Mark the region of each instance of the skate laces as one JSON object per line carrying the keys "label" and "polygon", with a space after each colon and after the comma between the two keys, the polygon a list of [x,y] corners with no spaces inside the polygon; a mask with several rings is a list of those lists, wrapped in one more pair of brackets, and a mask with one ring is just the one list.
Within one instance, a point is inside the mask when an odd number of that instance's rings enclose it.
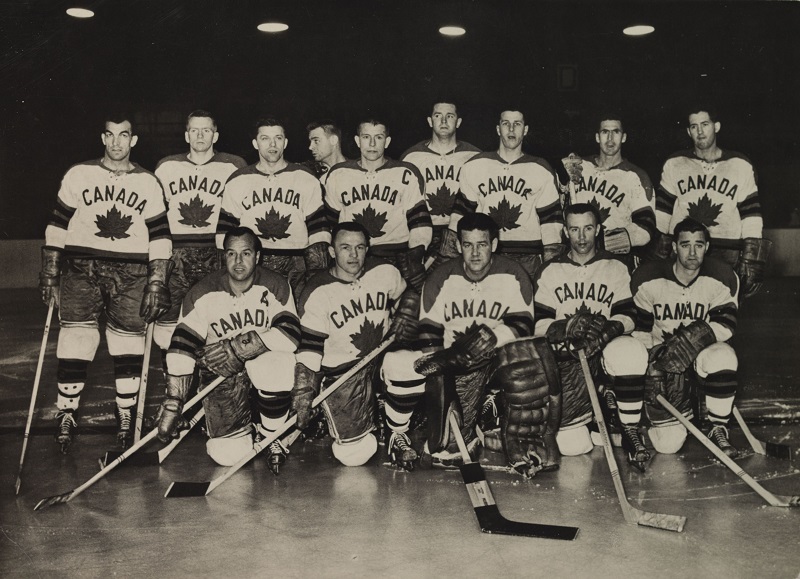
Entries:
{"label": "skate laces", "polygon": [[268,446],[268,450],[271,455],[282,455],[284,456],[289,454],[289,450],[279,439],[274,441]]}
{"label": "skate laces", "polygon": [[71,431],[71,429],[77,427],[77,423],[74,417],[73,412],[69,411],[59,411],[55,417],[60,421],[59,429],[61,434],[69,434]]}
{"label": "skate laces", "polygon": [[712,440],[718,447],[723,448],[728,448],[733,446],[729,443],[728,435],[728,430],[726,426],[720,425],[715,425],[708,434],[708,438]]}
{"label": "skate laces", "polygon": [[621,425],[626,435],[637,451],[645,448],[644,444],[639,433],[638,426],[634,425]]}
{"label": "skate laces", "polygon": [[127,431],[131,429],[132,411],[128,408],[118,408],[119,416],[119,427],[120,431]]}
{"label": "skate laces", "polygon": [[412,449],[410,438],[404,433],[395,432],[393,431],[390,438],[390,447],[397,450],[401,451],[401,452]]}

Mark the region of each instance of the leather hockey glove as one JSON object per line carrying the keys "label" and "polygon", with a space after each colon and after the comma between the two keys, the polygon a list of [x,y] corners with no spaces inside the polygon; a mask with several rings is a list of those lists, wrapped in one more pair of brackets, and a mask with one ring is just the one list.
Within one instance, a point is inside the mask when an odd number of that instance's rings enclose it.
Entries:
{"label": "leather hockey glove", "polygon": [[576,185],[579,185],[582,181],[582,173],[583,169],[582,164],[582,158],[574,153],[570,153],[568,156],[562,159],[562,164],[568,175],[570,181]]}
{"label": "leather hockey glove", "polygon": [[716,337],[711,327],[705,322],[701,320],[696,320],[690,324],[678,327],[670,338],[666,340],[662,348],[653,362],[655,368],[665,372],[679,374],[685,372],[694,361],[700,352],[717,341]]}
{"label": "leather hockey glove", "polygon": [[39,287],[43,301],[48,307],[52,298],[57,308],[60,300],[59,290],[60,286],[61,266],[62,250],[54,248],[42,247],[41,251],[42,263],[42,269],[39,275]]}
{"label": "leather hockey glove", "polygon": [[457,233],[447,228],[442,234],[440,246],[436,255],[433,263],[429,269],[432,271],[447,261],[451,259],[459,256],[458,245],[458,238]]}
{"label": "leather hockey glove", "polygon": [[417,340],[419,333],[419,315],[421,298],[419,293],[409,287],[399,298],[390,330],[390,333],[394,334],[397,343],[402,346],[409,347]]}
{"label": "leather hockey glove", "polygon": [[157,437],[163,444],[178,436],[178,431],[185,425],[182,418],[183,406],[187,398],[192,379],[192,375],[175,376],[166,374],[166,395],[160,406],[156,419],[158,432]]}
{"label": "leather hockey glove", "polygon": [[419,245],[397,256],[397,265],[402,276],[409,286],[421,294],[426,275],[424,266],[425,250],[424,246]]}
{"label": "leather hockey glove", "polygon": [[319,242],[307,247],[304,251],[303,256],[305,267],[305,279],[307,280],[316,274],[327,270],[329,261],[328,246],[327,242]]}
{"label": "leather hockey glove", "polygon": [[140,317],[148,324],[154,322],[169,310],[171,306],[170,292],[167,285],[168,279],[174,264],[171,260],[163,259],[151,260],[148,265],[148,277],[140,308]]}
{"label": "leather hockey glove", "polygon": [[252,330],[207,346],[198,352],[199,361],[200,365],[221,376],[228,377],[238,374],[244,369],[244,362],[255,358],[268,351],[256,330]]}
{"label": "leather hockey glove", "polygon": [[604,237],[604,248],[605,250],[615,254],[629,254],[631,250],[631,242],[629,234],[627,230],[623,228],[618,228],[605,232]]}
{"label": "leather hockey glove", "polygon": [[576,342],[575,347],[579,349],[584,349],[586,356],[591,357],[601,351],[610,341],[624,333],[624,327],[621,322],[614,320],[607,320],[604,315],[597,314],[587,330],[585,336]]}
{"label": "leather hockey glove", "polygon": [[577,312],[566,319],[553,322],[548,328],[546,334],[547,338],[550,343],[558,343],[570,340],[576,340],[582,338],[585,334],[594,318],[594,314],[587,312]]}
{"label": "leather hockey glove", "polygon": [[739,295],[740,300],[751,297],[759,292],[763,283],[771,249],[773,244],[770,240],[755,238],[744,238],[735,269],[741,283]]}
{"label": "leather hockey glove", "polygon": [[550,244],[544,245],[543,252],[543,262],[546,263],[552,260],[557,258],[566,253],[567,249],[566,245],[561,243]]}
{"label": "leather hockey glove", "polygon": [[297,363],[295,367],[294,387],[291,394],[292,396],[291,407],[297,416],[297,429],[302,430],[306,428],[314,414],[312,404],[315,397],[319,394],[322,377],[322,373],[313,371],[301,363]]}
{"label": "leather hockey glove", "polygon": [[648,246],[647,258],[651,260],[668,259],[672,256],[672,247],[673,237],[674,236],[657,231],[654,238]]}
{"label": "leather hockey glove", "polygon": [[450,372],[461,374],[488,360],[493,356],[497,341],[495,334],[484,323],[472,331],[459,336],[450,347],[418,358],[414,364],[415,371],[426,376],[443,372]]}

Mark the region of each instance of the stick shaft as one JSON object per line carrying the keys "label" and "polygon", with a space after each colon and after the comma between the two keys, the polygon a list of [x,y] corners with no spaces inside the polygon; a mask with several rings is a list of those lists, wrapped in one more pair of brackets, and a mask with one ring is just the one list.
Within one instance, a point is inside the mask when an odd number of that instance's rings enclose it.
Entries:
{"label": "stick shaft", "polygon": [[134,443],[138,442],[141,437],[147,385],[148,378],[153,337],[155,323],[151,322],[147,327],[143,360],[137,403],[137,408],[134,435]]}
{"label": "stick shaft", "polygon": [[158,451],[158,461],[160,465],[172,452],[177,446],[188,434],[197,423],[204,417],[205,413],[204,408],[201,408],[190,421],[187,428],[180,432],[177,438],[173,439],[170,443]]}
{"label": "stick shaft", "polygon": [[766,445],[755,437],[749,427],[744,420],[740,412],[735,405],[733,408],[733,414],[754,452],[759,454],[766,455]]}

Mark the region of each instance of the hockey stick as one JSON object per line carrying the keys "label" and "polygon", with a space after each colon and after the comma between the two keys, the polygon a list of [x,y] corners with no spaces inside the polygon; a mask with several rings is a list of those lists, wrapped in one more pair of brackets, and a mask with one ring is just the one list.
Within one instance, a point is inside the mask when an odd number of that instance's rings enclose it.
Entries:
{"label": "hockey stick", "polygon": [[48,309],[35,377],[26,425],[24,435],[23,444],[20,458],[18,474],[15,485],[15,495],[18,495],[21,487],[23,467],[35,406],[41,376],[52,317],[55,305],[55,300],[51,298]]}
{"label": "hockey stick", "polygon": [[602,439],[604,452],[611,474],[617,496],[626,522],[671,531],[682,532],[687,519],[683,516],[648,512],[633,507],[628,501],[615,458],[605,422],[603,417],[602,410],[584,350],[580,349],[578,353],[581,366],[584,375],[588,393],[590,397],[595,418]]}
{"label": "hockey stick", "polygon": [[481,532],[492,534],[498,534],[562,540],[574,540],[577,536],[579,528],[575,527],[530,523],[508,520],[500,513],[486,479],[485,474],[481,465],[472,461],[460,430],[460,426],[455,413],[450,412],[448,417],[450,428],[460,451],[464,464],[459,467],[477,518]]}
{"label": "hockey stick", "polygon": [[[292,414],[282,426],[275,432],[261,441],[254,444],[252,450],[248,451],[237,463],[233,465],[223,474],[211,481],[197,482],[186,482],[176,481],[170,484],[164,496],[168,498],[199,497],[208,495],[216,488],[226,481],[263,450],[280,438],[286,432],[296,424],[297,420],[296,414]],[[315,397],[312,403],[312,408],[316,407],[354,375],[362,369],[389,346],[394,340],[394,336],[390,336],[330,385],[326,390]]]}
{"label": "hockey stick", "polygon": [[147,384],[149,372],[151,350],[155,323],[151,322],[147,327],[145,342],[145,347],[143,357],[143,364],[140,379],[137,404],[137,411],[135,423],[134,438],[134,444],[140,440],[141,436]]}
{"label": "hockey stick", "polygon": [[690,432],[721,462],[731,470],[749,486],[771,506],[780,507],[800,507],[800,495],[790,496],[776,495],[767,490],[756,481],[718,447],[659,393],[656,400],[671,414]]}
{"label": "hockey stick", "polygon": [[778,443],[766,442],[760,440],[755,437],[746,423],[737,407],[733,406],[733,414],[754,452],[776,458],[792,460],[796,453],[795,449],[790,446]]}
{"label": "hockey stick", "polygon": [[[140,441],[129,448],[120,456],[96,474],[82,485],[72,490],[62,494],[45,498],[39,501],[34,508],[34,511],[42,509],[53,505],[66,503],[73,499],[106,475],[139,449],[145,445],[158,434],[158,429],[154,428],[151,432],[144,436]],[[196,395],[185,404],[184,411],[189,409],[195,405],[226,379],[225,377],[219,376],[207,386],[199,391]]]}

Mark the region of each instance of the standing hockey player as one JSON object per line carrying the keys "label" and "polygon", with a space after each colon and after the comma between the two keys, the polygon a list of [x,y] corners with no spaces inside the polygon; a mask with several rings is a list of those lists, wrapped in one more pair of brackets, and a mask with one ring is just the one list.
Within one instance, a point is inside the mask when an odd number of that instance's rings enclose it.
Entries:
{"label": "standing hockey player", "polygon": [[655,232],[655,199],[651,181],[645,172],[622,157],[622,145],[628,139],[620,116],[615,114],[601,115],[595,138],[599,146],[599,154],[573,163],[564,163],[574,187],[574,195],[569,199],[570,203],[591,203],[600,213],[603,235],[598,239],[600,248],[615,254],[631,256],[623,259],[631,268],[634,264],[632,257],[639,254],[651,240]]}
{"label": "standing hockey player", "polygon": [[686,429],[655,401],[655,395],[661,394],[687,416],[691,417],[690,382],[696,383],[696,396],[700,399],[704,394],[708,417],[707,433],[709,438],[732,459],[739,453],[730,443],[727,428],[736,394],[738,361],[735,351],[727,342],[736,329],[738,280],[730,266],[708,255],[710,237],[704,225],[688,217],[674,227],[674,259],[643,263],[633,276],[632,289],[637,310],[637,327],[634,334],[650,351],[646,382],[648,416],[652,425],[648,433],[655,449],[662,453],[675,453],[679,451],[687,435]]}
{"label": "standing hockey player", "polygon": [[241,225],[256,231],[263,246],[261,265],[278,272],[287,278],[295,294],[299,293],[302,284],[315,273],[327,268],[330,233],[323,204],[321,184],[308,168],[284,160],[284,152],[288,143],[282,123],[274,119],[262,119],[257,122],[253,146],[258,152],[260,161],[235,172],[226,183],[217,231],[217,247],[221,248],[222,239],[226,232]]}
{"label": "standing hockey player", "polygon": [[328,173],[334,165],[347,161],[342,152],[342,133],[340,128],[330,121],[308,123],[307,128],[310,149],[314,160],[312,170],[324,185]]}
{"label": "standing hockey player", "polygon": [[716,142],[721,126],[714,111],[708,106],[698,106],[689,111],[687,132],[694,145],[693,150],[675,152],[664,165],[656,198],[656,223],[661,234],[657,250],[661,257],[668,257],[676,225],[687,217],[698,221],[707,228],[712,240],[711,255],[719,258],[735,269],[741,281],[740,299],[744,299],[757,293],[762,284],[772,242],[763,238],[763,224],[755,170],[748,159],[739,153],[721,149]]}
{"label": "standing hockey player", "polygon": [[647,368],[647,351],[639,341],[628,335],[634,330],[636,313],[630,290],[630,277],[626,265],[610,253],[597,249],[596,241],[600,228],[600,217],[594,204],[578,203],[566,207],[564,232],[569,241],[570,252],[553,260],[544,266],[537,281],[534,302],[537,336],[544,336],[555,347],[563,392],[562,418],[556,441],[562,455],[573,456],[589,452],[593,446],[587,425],[591,419],[592,411],[584,376],[574,350],[584,349],[594,374],[609,378],[603,394],[609,410],[616,413],[612,418],[621,425],[624,446],[631,464],[643,471],[650,456],[640,437],[639,428],[644,396],[644,374]]}
{"label": "standing hockey player", "polygon": [[[331,269],[312,278],[300,298],[298,307],[301,318],[302,338],[297,357],[292,405],[297,414],[297,427],[303,429],[310,422],[312,401],[319,393],[379,345],[390,330],[390,315],[395,303],[398,307],[391,328],[400,346],[413,340],[418,321],[420,296],[412,290],[406,290],[406,284],[397,268],[384,260],[367,256],[370,241],[366,228],[357,222],[342,222],[334,227],[331,253],[335,262]],[[373,381],[377,362],[367,365],[322,403],[333,440],[332,453],[345,466],[359,466],[368,461],[376,451]],[[386,411],[390,433],[388,448],[393,462],[403,468],[412,469],[417,456],[406,433],[414,405],[424,391],[424,377],[417,375],[398,384],[387,380]],[[408,374],[412,364],[407,355],[395,351],[385,356],[398,358]]]}
{"label": "standing hockey player", "polygon": [[215,151],[214,146],[219,137],[216,122],[210,112],[197,110],[188,115],[184,140],[189,144],[189,154],[179,154],[166,157],[159,162],[155,171],[165,190],[168,217],[173,240],[172,271],[169,284],[173,307],[155,324],[154,340],[165,358],[179,315],[182,301],[189,289],[202,278],[221,267],[219,255],[215,245],[215,234],[226,181],[234,171],[247,165],[241,157]]}
{"label": "standing hockey player", "polygon": [[429,140],[420,142],[409,149],[401,156],[401,161],[406,161],[417,167],[424,179],[424,193],[433,226],[433,237],[428,253],[435,257],[439,252],[444,239],[450,249],[450,254],[456,254],[456,233],[448,229],[453,206],[458,190],[458,182],[462,165],[481,151],[467,142],[457,140],[456,133],[462,122],[455,104],[443,101],[435,103],[427,121],[433,132]]}
{"label": "standing hockey player", "polygon": [[372,255],[387,259],[396,265],[409,285],[420,291],[425,277],[424,256],[432,238],[431,219],[422,193],[424,188],[422,177],[413,165],[387,158],[384,153],[391,141],[387,125],[382,121],[370,119],[360,122],[355,140],[360,150],[360,158],[337,165],[329,173],[325,184],[326,194],[325,200],[332,222],[354,221],[362,224],[370,234]]}
{"label": "standing hockey player", "polygon": [[77,424],[75,416],[86,380],[89,363],[93,360],[100,341],[99,319],[105,312],[107,345],[114,362],[118,442],[124,450],[133,440],[132,415],[136,402],[143,362],[145,328],[171,308],[168,285],[169,263],[172,247],[162,188],[156,176],[130,161],[131,148],[138,142],[129,116],[116,116],[106,120],[101,138],[105,148],[104,158],[78,164],[69,169],[63,178],[56,202],[45,233],[45,245],[42,250],[43,265],[39,284],[45,304],[54,299],[60,310],[60,328],[57,353],[58,361],[57,436],[62,452],[67,453]]}
{"label": "standing hockey player", "polygon": [[[225,269],[212,273],[190,289],[184,301],[180,319],[167,355],[167,386],[158,421],[159,439],[165,442],[175,435],[196,365],[201,366],[200,381],[203,387],[220,375],[227,379],[203,399],[208,436],[207,453],[218,465],[229,466],[235,464],[253,446],[250,398],[251,386],[256,388],[260,421],[256,428],[257,436],[270,436],[286,421],[290,408],[294,354],[300,338],[300,327],[290,287],[283,276],[258,266],[261,251],[259,238],[249,229],[241,227],[228,230],[223,241]],[[289,451],[277,440],[267,448],[269,468],[277,475]]]}

